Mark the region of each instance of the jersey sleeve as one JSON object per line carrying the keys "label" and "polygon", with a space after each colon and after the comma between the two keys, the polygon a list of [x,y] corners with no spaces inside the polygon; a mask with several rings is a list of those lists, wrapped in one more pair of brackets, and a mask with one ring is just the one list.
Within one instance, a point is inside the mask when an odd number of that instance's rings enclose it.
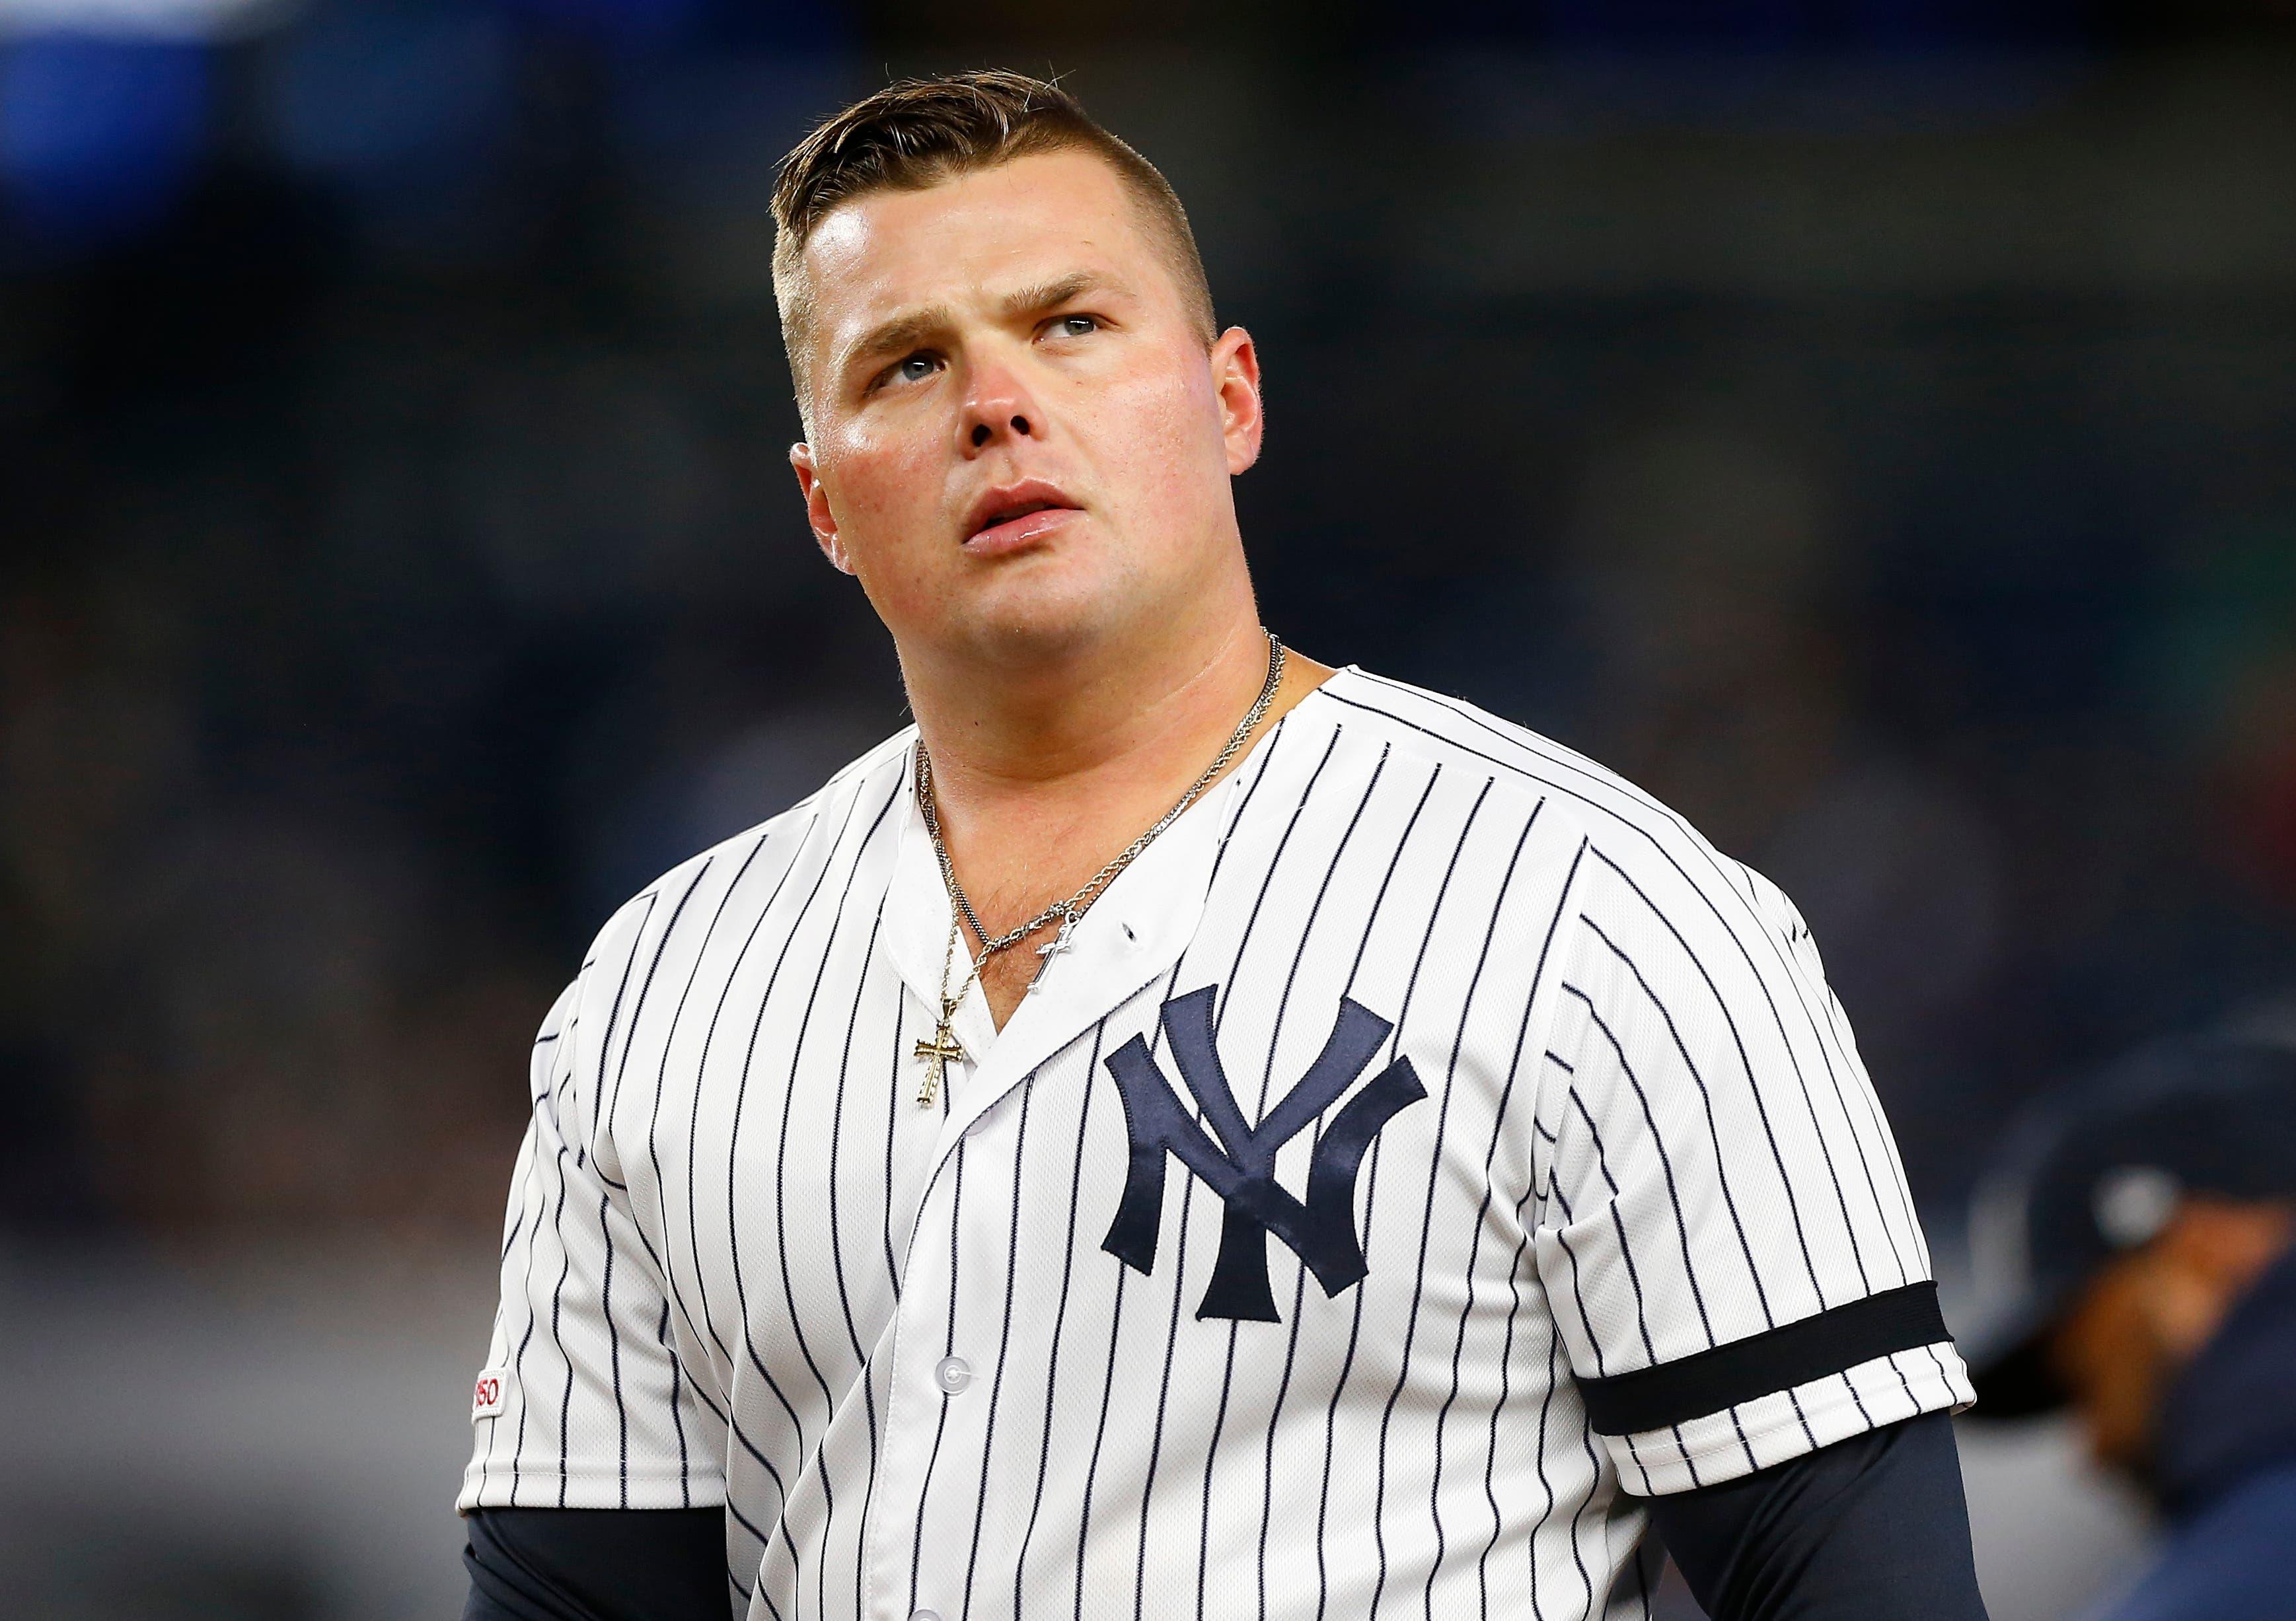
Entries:
{"label": "jersey sleeve", "polygon": [[1690,1490],[1764,1469],[1875,1427],[1972,1402],[1967,1375],[1940,1318],[1928,1255],[1890,1134],[1803,921],[1775,887],[1687,834],[1673,842],[1628,831],[1584,846],[1557,922],[1555,982],[1541,1064],[1535,1257],[1589,1417],[1630,1491],[1651,1495]]}
{"label": "jersey sleeve", "polygon": [[601,1066],[588,1032],[608,1027],[611,1011],[585,1000],[589,987],[614,982],[607,968],[619,930],[610,924],[582,977],[562,995],[542,1024],[530,1064],[532,1113],[513,1170],[501,1256],[500,1294],[487,1362],[472,1389],[473,1448],[456,1506],[641,1509],[700,1508],[724,1502],[724,1425],[679,1362],[667,1283],[616,1180],[601,1160],[593,1105]]}

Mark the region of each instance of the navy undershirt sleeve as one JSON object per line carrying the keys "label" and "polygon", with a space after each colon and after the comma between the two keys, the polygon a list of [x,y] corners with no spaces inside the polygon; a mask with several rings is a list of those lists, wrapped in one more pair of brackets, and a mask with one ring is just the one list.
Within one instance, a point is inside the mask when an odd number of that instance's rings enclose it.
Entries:
{"label": "navy undershirt sleeve", "polygon": [[1949,1417],[1935,1412],[1860,1435],[1734,1480],[1648,1500],[1652,1523],[1698,1601],[1714,1621],[1986,1621],[1976,1582],[1960,1470]]}
{"label": "navy undershirt sleeve", "polygon": [[651,1510],[522,1509],[482,1509],[468,1516],[464,1560],[472,1581],[463,1621],[729,1621],[734,1599],[726,1573],[723,1510],[708,1509]]}
{"label": "navy undershirt sleeve", "polygon": [[[1697,1599],[1716,1621],[1986,1621],[1976,1585],[1959,1470],[1949,1420],[1935,1412],[1867,1433],[1733,1481],[1649,1500],[1652,1521]],[[731,1611],[720,1510],[494,1510],[472,1514],[465,1559],[472,1581],[463,1621],[726,1621]]]}

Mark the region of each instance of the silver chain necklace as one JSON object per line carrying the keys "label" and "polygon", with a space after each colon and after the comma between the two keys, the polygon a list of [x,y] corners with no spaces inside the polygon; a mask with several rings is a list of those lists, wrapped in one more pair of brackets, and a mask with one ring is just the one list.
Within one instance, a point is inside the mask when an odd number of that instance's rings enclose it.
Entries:
{"label": "silver chain necklace", "polygon": [[[916,749],[915,790],[921,812],[955,913],[949,947],[945,951],[940,1017],[933,1039],[918,1041],[914,1056],[931,1065],[917,1098],[920,1106],[930,1106],[947,1064],[965,1058],[952,1032],[955,1008],[988,959],[1058,921],[1061,926],[1058,937],[1037,950],[1047,960],[1068,948],[1078,920],[1111,883],[1191,806],[1237,756],[1272,704],[1285,666],[1286,651],[1274,633],[1263,631],[1270,648],[1267,675],[1259,695],[1220,752],[1171,807],[1070,896],[1050,905],[1019,926],[991,938],[982,927],[958,880],[939,823],[930,757],[921,736]],[[964,984],[952,998],[947,986],[957,944],[956,918],[982,943]]]}

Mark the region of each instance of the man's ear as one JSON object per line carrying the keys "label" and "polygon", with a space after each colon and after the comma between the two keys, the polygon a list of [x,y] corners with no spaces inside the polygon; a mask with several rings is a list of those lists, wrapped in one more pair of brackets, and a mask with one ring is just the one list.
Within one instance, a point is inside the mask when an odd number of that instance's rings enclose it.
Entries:
{"label": "man's ear", "polygon": [[1211,376],[1220,405],[1230,475],[1240,474],[1256,463],[1260,451],[1264,425],[1259,365],[1253,340],[1246,330],[1236,325],[1221,333],[1210,352]]}
{"label": "man's ear", "polygon": [[849,576],[856,572],[841,539],[837,521],[808,445],[801,441],[791,446],[789,457],[805,502],[810,528],[820,549],[832,566]]}

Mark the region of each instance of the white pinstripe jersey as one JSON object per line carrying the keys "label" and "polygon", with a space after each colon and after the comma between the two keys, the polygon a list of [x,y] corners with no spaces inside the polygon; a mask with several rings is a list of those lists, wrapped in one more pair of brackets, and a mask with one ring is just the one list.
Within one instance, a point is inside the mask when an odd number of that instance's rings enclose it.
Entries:
{"label": "white pinstripe jersey", "polygon": [[1348,668],[1308,698],[1108,889],[1000,1033],[975,988],[955,1024],[969,1053],[934,1106],[920,1107],[914,1044],[931,1032],[950,912],[911,792],[912,735],[893,737],[791,811],[675,869],[612,918],[534,1048],[533,1115],[509,1200],[498,1312],[462,1506],[726,1507],[729,1602],[752,1619],[957,1617],[1623,1617],[1648,1613],[1641,1497],[1715,1483],[1971,1394],[1934,1306],[1925,1250],[1890,1139],[1807,930],[1784,896],[1618,777],[1473,708]]}

